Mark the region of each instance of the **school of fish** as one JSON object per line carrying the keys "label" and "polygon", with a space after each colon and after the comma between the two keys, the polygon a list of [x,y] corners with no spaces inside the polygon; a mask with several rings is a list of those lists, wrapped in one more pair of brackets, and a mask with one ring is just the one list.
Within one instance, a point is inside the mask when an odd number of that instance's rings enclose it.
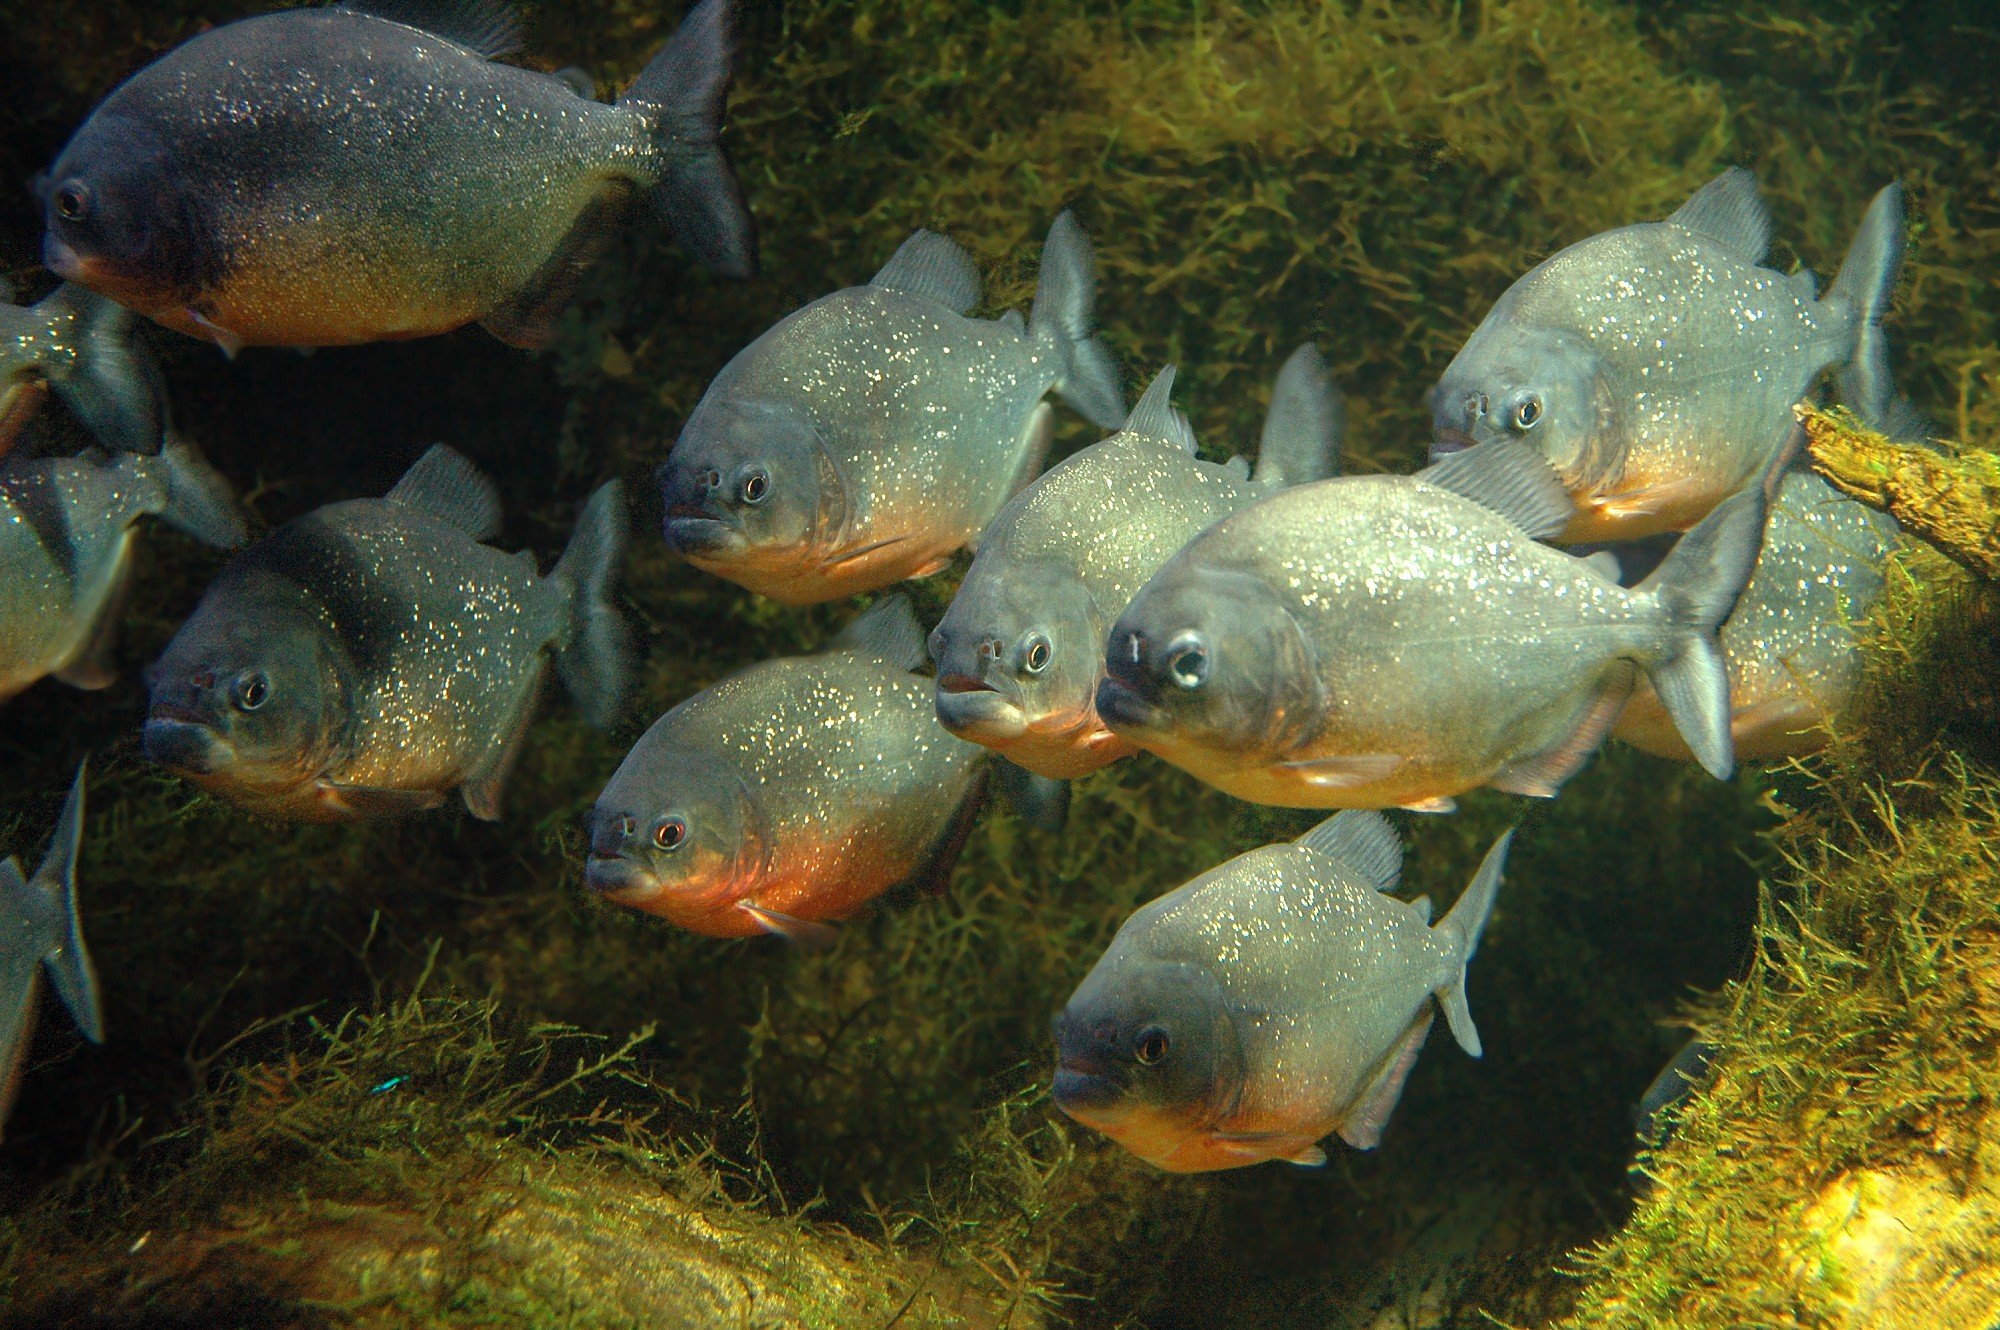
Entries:
{"label": "school of fish", "polygon": [[[1751,173],[1728,169],[1671,214],[1576,241],[1522,276],[1495,303],[1430,392],[1431,465],[1413,475],[1341,474],[1346,404],[1320,349],[1300,346],[1274,379],[1256,461],[1206,459],[1161,367],[1128,412],[1118,364],[1097,330],[1094,246],[1071,212],[1051,219],[1031,310],[979,318],[980,270],[948,237],[916,231],[866,284],[828,293],[781,319],[722,366],[657,467],[666,543],[690,568],[792,606],[829,601],[963,569],[947,613],[927,632],[903,594],[883,596],[816,652],[752,664],[679,701],[636,740],[588,814],[585,881],[603,900],[711,937],[832,946],[841,923],[900,885],[942,893],[980,812],[999,796],[1039,834],[1060,835],[1071,781],[1144,752],[1245,801],[1339,811],[1295,841],[1250,850],[1157,897],[1128,918],[1055,1018],[1054,1105],[1161,1170],[1325,1163],[1325,1140],[1377,1145],[1438,1013],[1467,1055],[1482,1054],[1466,988],[1514,833],[1503,834],[1448,911],[1400,895],[1402,839],[1380,809],[1446,814],[1475,787],[1551,799],[1611,736],[1728,779],[1739,760],[1800,755],[1824,742],[1857,685],[1860,645],[1898,529],[1801,467],[1793,406],[1829,392],[1885,431],[1908,419],[1890,380],[1883,327],[1905,244],[1902,191],[1892,183],[1868,207],[1835,283],[1764,267],[1773,229]],[[388,494],[326,504],[254,539],[230,486],[172,424],[140,320],[222,347],[339,345],[427,336],[476,322],[517,347],[545,345],[594,256],[649,209],[695,262],[731,278],[755,275],[757,237],[720,137],[735,54],[734,0],[701,0],[620,98],[512,63],[521,29],[495,0],[354,0],[230,22],[186,41],[109,92],[38,182],[49,292],[27,305],[0,291],[0,704],[45,678],[91,690],[115,681],[118,629],[146,518],[233,555],[145,678],[147,760],[265,819],[350,822],[463,805],[493,821],[552,676],[597,727],[622,723],[638,661],[616,590],[629,533],[621,481],[597,488],[554,564],[494,547],[501,510],[492,480],[448,447],[425,452]],[[45,981],[90,1041],[106,1035],[77,905],[85,776],[80,769],[39,868],[0,860],[0,1121],[16,1096]],[[1048,468],[1056,399],[1109,435]],[[93,443],[61,456],[47,417],[66,411]]]}

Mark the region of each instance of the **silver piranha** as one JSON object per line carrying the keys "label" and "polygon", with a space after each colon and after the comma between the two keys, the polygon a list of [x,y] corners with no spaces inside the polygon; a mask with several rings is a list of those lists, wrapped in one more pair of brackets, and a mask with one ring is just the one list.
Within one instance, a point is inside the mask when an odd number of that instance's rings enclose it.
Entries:
{"label": "silver piranha", "polygon": [[490,480],[454,451],[438,445],[417,462],[386,498],[335,503],[290,522],[232,559],[149,673],[150,705],[143,743],[148,758],[252,810],[304,820],[333,821],[410,812],[437,806],[456,787],[473,815],[491,821],[537,705],[550,658],[587,718],[601,727],[617,717],[630,675],[628,631],[611,598],[624,540],[623,492],[615,480],[591,496],[570,546],[551,573],[541,577],[530,554],[509,555],[484,544],[500,527],[499,500]]}
{"label": "silver piranha", "polygon": [[704,0],[616,104],[596,103],[568,78],[496,62],[520,46],[512,7],[494,0],[349,0],[339,4],[259,15],[214,28],[180,45],[114,90],[79,129],[39,184],[47,222],[43,259],[52,270],[180,331],[233,351],[244,344],[318,346],[428,336],[477,320],[514,345],[541,345],[609,231],[643,194],[696,258],[718,272],[745,276],[754,265],[750,220],[717,142],[730,74],[734,9],[729,0]]}
{"label": "silver piranha", "polygon": [[1580,241],[1540,264],[1503,295],[1448,368],[1433,393],[1434,457],[1501,439],[1523,440],[1555,467],[1578,507],[1560,537],[1566,541],[1624,540],[1689,527],[1756,474],[1784,444],[1795,424],[1791,411],[1829,366],[1836,366],[1843,397],[1866,417],[1881,418],[1893,398],[1881,321],[1893,291],[1904,247],[1901,187],[1885,187],[1870,205],[1834,286],[1819,300],[1811,273],[1784,275],[1763,266],[1772,226],[1751,173],[1733,168],[1705,186],[1666,221],[1624,227]]}
{"label": "silver piranha", "polygon": [[1136,751],[1104,727],[1093,704],[1103,672],[1103,644],[1112,622],[1148,578],[1189,540],[1214,521],[1286,486],[1323,478],[1336,472],[1345,405],[1318,350],[1304,345],[1287,361],[1275,384],[1253,479],[1239,455],[1224,466],[1197,459],[1194,432],[1170,403],[1174,368],[1163,369],[1117,434],[1064,460],[1008,503],[982,537],[978,554],[929,645],[938,667],[937,717],[954,734],[997,750],[1027,769],[1056,779],[1080,776]]}
{"label": "silver piranha", "polygon": [[124,308],[79,286],[65,284],[32,306],[18,306],[0,299],[0,457],[5,457],[50,392],[60,398],[106,449],[152,454],[161,448],[163,423],[155,372],[132,343],[133,316]]}
{"label": "silver piranha", "polygon": [[588,882],[609,900],[713,937],[777,934],[802,943],[830,938],[827,921],[844,918],[892,886],[915,880],[941,890],[975,817],[991,764],[987,753],[946,733],[936,722],[927,680],[910,672],[922,661],[923,635],[904,596],[892,596],[870,609],[819,653],[755,664],[680,703],[659,719],[634,746],[597,801],[592,817]]}
{"label": "silver piranha", "polygon": [[112,654],[131,569],[136,526],[143,517],[156,516],[193,537],[220,548],[241,546],[247,532],[230,488],[186,442],[170,437],[158,456],[92,451],[75,458],[13,458],[0,463],[0,702],[50,674],[80,689],[104,688],[113,680]]}
{"label": "silver piranha", "polygon": [[1188,1172],[1236,1168],[1275,1159],[1316,1167],[1327,1158],[1317,1142],[1334,1132],[1357,1149],[1375,1147],[1434,1021],[1433,997],[1463,1051],[1477,1058],[1483,1050],[1467,1004],[1465,977],[1498,890],[1512,831],[1498,840],[1453,909],[1433,927],[1428,899],[1407,902],[1388,895],[1400,876],[1401,846],[1381,814],[1351,811],[1336,815],[1294,842],[1253,849],[1151,902],[1130,917],[1054,1023],[1059,1059],[1052,1094],[1062,1110],[1165,1171]]}
{"label": "silver piranha", "polygon": [[1096,267],[1090,242],[1068,212],[1053,225],[1042,254],[1040,283],[1028,321],[1011,311],[997,321],[966,317],[979,298],[979,277],[969,257],[951,241],[925,230],[910,237],[869,284],[832,293],[787,316],[730,360],[704,394],[660,470],[667,540],[689,563],[793,605],[834,599],[939,571],[956,551],[972,544],[1007,499],[1037,476],[1049,445],[1052,389],[1098,425],[1115,429],[1125,416],[1115,367],[1093,332]]}
{"label": "silver piranha", "polygon": [[1723,778],[1732,770],[1726,669],[1714,635],[1752,573],[1767,507],[1762,484],[1729,499],[1681,542],[1649,581],[1629,591],[1591,562],[1538,542],[1565,521],[1571,505],[1544,462],[1519,444],[1501,444],[1449,458],[1416,477],[1372,476],[1331,480],[1284,491],[1224,519],[1195,539],[1147,583],[1113,627],[1096,707],[1113,731],[1228,792],[1256,802],[1305,807],[1450,809],[1452,796],[1481,784],[1548,798],[1604,740],[1644,670],[1704,767]]}
{"label": "silver piranha", "polygon": [[24,874],[16,858],[0,859],[0,1126],[4,1126],[18,1092],[25,1057],[34,1032],[44,977],[52,985],[83,1036],[96,1044],[104,1042],[103,1016],[96,976],[83,939],[77,912],[75,869],[81,842],[86,777],[80,767],[45,856],[32,877]]}
{"label": "silver piranha", "polygon": [[[1821,747],[1829,735],[1825,723],[1838,718],[1858,681],[1862,664],[1857,635],[1883,589],[1885,563],[1899,532],[1894,518],[1843,496],[1815,474],[1798,470],[1785,476],[1771,511],[1756,571],[1719,636],[1728,664],[1733,745],[1738,758],[1758,759],[1801,755]],[[1616,737],[1654,754],[1685,760],[1692,756],[1653,689],[1641,686],[1613,731]]]}

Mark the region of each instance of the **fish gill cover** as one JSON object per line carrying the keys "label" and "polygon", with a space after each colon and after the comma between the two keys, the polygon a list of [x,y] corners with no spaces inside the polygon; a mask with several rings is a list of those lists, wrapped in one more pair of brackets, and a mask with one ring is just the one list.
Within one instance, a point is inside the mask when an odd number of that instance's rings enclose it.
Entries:
{"label": "fish gill cover", "polygon": [[[1421,1063],[1380,1151],[1304,1170],[1163,1179],[1053,1114],[1044,1096],[1049,1017],[1135,905],[1250,847],[1303,832],[1313,817],[1237,804],[1158,764],[1123,763],[1082,783],[1060,837],[987,817],[943,899],[891,899],[824,954],[714,943],[599,904],[580,889],[589,803],[648,718],[742,665],[821,646],[855,606],[781,609],[673,562],[640,511],[625,585],[647,646],[634,707],[609,737],[560,707],[535,722],[498,826],[449,817],[347,828],[273,826],[155,773],[139,760],[140,670],[192,608],[222,559],[171,534],[147,533],[113,689],[89,697],[46,683],[0,710],[0,852],[39,848],[81,755],[97,753],[79,892],[107,1006],[102,1050],[44,1020],[1,1155],[0,1322],[19,1324],[628,1324],[729,1311],[688,1299],[732,1280],[782,1324],[1453,1325],[1977,1324],[1992,1317],[1991,1099],[2000,671],[1991,591],[1931,547],[1907,541],[1893,559],[1854,714],[1823,757],[1722,783],[1615,746],[1526,820],[1472,980],[1487,1057]],[[507,546],[554,558],[597,482],[643,483],[725,359],[790,309],[868,276],[920,225],[963,243],[987,274],[982,316],[1029,305],[1048,222],[1072,205],[1097,246],[1100,321],[1133,386],[1168,361],[1207,454],[1250,449],[1277,363],[1316,339],[1349,397],[1348,471],[1411,469],[1429,439],[1423,394],[1500,291],[1541,257],[1596,230],[1665,214],[1726,164],[1753,166],[1776,213],[1779,255],[1831,274],[1868,196],[1892,176],[1909,186],[1914,235],[1892,326],[1897,380],[1943,433],[1974,448],[2000,445],[2000,199],[1990,167],[2000,122],[1984,83],[2000,39],[1984,5],[1672,3],[1102,3],[805,0],[748,8],[727,140],[763,237],[763,281],[743,287],[700,275],[662,238],[618,237],[538,361],[470,332],[419,343],[237,360],[159,336],[177,426],[241,486],[260,532],[332,500],[383,493],[432,442],[446,441],[498,478]],[[61,9],[8,5],[0,172],[26,183],[117,80],[194,33],[259,6],[92,0]],[[650,0],[536,10],[529,60],[585,67],[605,89],[630,81],[674,25]],[[1693,1026],[1716,1047],[1715,1069],[1630,1199],[1630,1107]],[[1490,792],[1414,829],[1406,887],[1448,899],[1516,808]],[[33,295],[40,218],[24,194],[0,212],[0,264]],[[1057,456],[1099,436],[1060,416]],[[936,582],[915,589],[927,624],[945,603]]]}

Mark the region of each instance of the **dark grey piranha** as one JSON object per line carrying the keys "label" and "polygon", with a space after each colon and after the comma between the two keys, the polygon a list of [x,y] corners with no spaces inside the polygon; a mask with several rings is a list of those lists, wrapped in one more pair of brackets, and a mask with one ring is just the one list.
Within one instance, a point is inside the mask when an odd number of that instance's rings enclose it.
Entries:
{"label": "dark grey piranha", "polygon": [[1049,442],[1052,389],[1098,425],[1115,429],[1125,416],[1114,366],[1092,331],[1096,268],[1089,240],[1068,212],[1054,223],[1042,254],[1040,284],[1028,321],[1011,311],[997,321],[966,317],[979,298],[978,272],[958,245],[925,230],[912,235],[868,285],[835,292],[789,315],[730,360],[704,394],[660,470],[667,540],[689,563],[792,604],[829,600],[937,572],[957,550],[972,545],[1006,500],[1038,475]]}
{"label": "dark grey piranha", "polygon": [[703,0],[619,102],[598,104],[565,78],[495,62],[520,44],[510,7],[492,0],[354,0],[331,7],[282,11],[220,26],[181,45],[113,91],[74,136],[42,181],[48,267],[172,327],[222,344],[335,345],[436,334],[478,320],[503,339],[530,348],[543,343],[610,225],[644,194],[695,257],[716,271],[745,276],[753,266],[752,231],[733,176],[717,144],[732,55],[733,0]]}
{"label": "dark grey piranha", "polygon": [[1687,529],[1756,474],[1783,447],[1795,423],[1791,411],[1828,367],[1836,365],[1844,398],[1867,418],[1882,418],[1893,396],[1881,323],[1904,252],[1901,187],[1892,184],[1875,196],[1833,287],[1820,299],[1811,272],[1784,275],[1764,265],[1772,228],[1752,173],[1733,168],[1705,186],[1665,221],[1627,226],[1577,242],[1540,264],[1505,292],[1450,365],[1434,391],[1434,458],[1471,446],[1512,438],[1531,445],[1557,470],[1578,508],[1560,538],[1571,541],[1624,540],[1662,531]]}
{"label": "dark grey piranha", "polygon": [[1318,1141],[1335,1132],[1357,1149],[1376,1146],[1440,1007],[1457,1042],[1472,1057],[1483,1052],[1464,992],[1466,974],[1499,887],[1512,831],[1499,838],[1453,909],[1433,927],[1428,899],[1407,902],[1388,895],[1401,875],[1401,844],[1379,813],[1340,813],[1293,842],[1269,846],[1239,856],[1147,904],[1129,917],[1054,1024],[1059,1060],[1052,1093],[1060,1109],[1164,1170],[1186,1172],[1236,1168],[1278,1158],[1310,1167],[1326,1162]]}
{"label": "dark grey piranha", "polygon": [[24,1059],[34,1031],[44,978],[52,985],[82,1034],[93,1042],[103,1042],[103,1016],[96,975],[83,939],[77,912],[75,869],[81,844],[85,783],[84,770],[79,769],[44,858],[32,877],[24,874],[16,858],[0,859],[0,1127],[4,1125],[16,1097]]}
{"label": "dark grey piranha", "polygon": [[499,503],[490,481],[461,456],[442,446],[432,448],[385,498],[334,503],[292,521],[232,559],[152,669],[144,745],[148,758],[252,810],[306,820],[332,821],[409,812],[437,806],[456,787],[475,817],[497,819],[503,784],[523,744],[551,660],[592,722],[607,725],[622,704],[630,670],[625,624],[610,599],[625,535],[621,489],[614,481],[592,495],[569,548],[550,575],[539,576],[531,554],[508,555],[482,543],[499,529]]}
{"label": "dark grey piranha", "polygon": [[[1821,747],[1829,735],[1827,723],[1839,719],[1861,676],[1861,631],[1883,588],[1885,563],[1899,533],[1894,518],[1841,495],[1814,473],[1797,471],[1785,475],[1771,511],[1755,573],[1719,635],[1728,666],[1733,746],[1739,758],[1795,757]],[[1685,761],[1692,756],[1652,687],[1641,685],[1612,732],[1618,738],[1647,751]]]}
{"label": "dark grey piranha", "polygon": [[1162,370],[1118,433],[1069,457],[1008,502],[981,539],[979,552],[929,644],[938,668],[938,718],[952,733],[994,749],[1031,771],[1059,779],[1082,775],[1137,750],[1105,728],[1094,708],[1095,691],[1103,675],[1103,644],[1111,624],[1146,580],[1178,550],[1211,523],[1285,486],[1333,475],[1345,416],[1342,401],[1321,354],[1305,345],[1287,361],[1274,386],[1254,479],[1239,455],[1224,466],[1197,459],[1194,432],[1169,403],[1175,369]]}
{"label": "dark grey piranha", "polygon": [[131,342],[133,315],[118,304],[76,285],[65,284],[31,307],[0,301],[0,456],[6,455],[50,391],[63,401],[105,448],[154,454],[161,447],[163,423],[154,372]]}
{"label": "dark grey piranha", "polygon": [[1682,540],[1651,580],[1629,591],[1591,561],[1539,542],[1565,522],[1572,507],[1547,465],[1519,444],[1503,443],[1449,458],[1416,477],[1363,475],[1284,490],[1214,524],[1173,557],[1143,588],[1113,626],[1096,707],[1113,731],[1239,798],[1287,806],[1448,810],[1454,795],[1480,785],[1549,798],[1604,740],[1643,672],[1651,676],[1676,724],[1706,768],[1721,778],[1732,770],[1726,666],[1714,636],[1753,572],[1767,505],[1761,482],[1730,498]]}
{"label": "dark grey piranha", "polygon": [[235,548],[246,538],[243,518],[227,485],[185,442],[170,437],[158,456],[92,451],[75,458],[14,458],[0,463],[0,702],[50,674],[80,688],[101,688],[113,681],[112,651],[132,564],[135,530],[141,519],[154,515],[197,539],[220,548]]}
{"label": "dark grey piranha", "polygon": [[[588,881],[608,899],[713,937],[741,937],[770,933],[810,942],[831,936],[825,920],[844,918],[892,886],[913,880],[941,889],[975,817],[991,764],[984,750],[946,734],[935,719],[927,680],[910,672],[923,660],[923,635],[904,596],[892,596],[870,609],[817,654],[760,662],[671,708],[640,738],[602,793],[592,814]],[[1048,799],[1053,791],[1015,780],[1014,797]]]}

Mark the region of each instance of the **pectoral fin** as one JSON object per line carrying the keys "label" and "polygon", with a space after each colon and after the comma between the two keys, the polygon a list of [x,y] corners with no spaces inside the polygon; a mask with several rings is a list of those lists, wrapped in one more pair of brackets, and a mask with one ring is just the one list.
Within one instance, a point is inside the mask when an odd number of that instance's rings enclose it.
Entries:
{"label": "pectoral fin", "polygon": [[1280,763],[1277,769],[1320,788],[1341,789],[1366,785],[1385,779],[1403,763],[1404,757],[1387,754],[1344,754]]}
{"label": "pectoral fin", "polygon": [[767,933],[784,938],[788,942],[807,950],[829,949],[839,937],[838,929],[826,923],[806,920],[782,913],[761,908],[746,902],[739,902],[738,907],[753,918]]}
{"label": "pectoral fin", "polygon": [[1435,796],[1398,805],[1404,811],[1433,815],[1448,815],[1458,811],[1455,800],[1447,796]]}
{"label": "pectoral fin", "polygon": [[1344,1116],[1337,1129],[1342,1139],[1356,1149],[1373,1149],[1378,1145],[1387,1122],[1400,1098],[1404,1085],[1429,1033],[1436,1012],[1433,1004],[1426,1002],[1422,1011],[1391,1049],[1366,1089]]}
{"label": "pectoral fin", "polygon": [[444,802],[444,794],[433,790],[415,790],[349,785],[328,781],[315,783],[315,792],[322,801],[350,816],[357,818],[397,817],[406,816],[436,808]]}
{"label": "pectoral fin", "polygon": [[1632,490],[1596,501],[1600,511],[1613,518],[1630,518],[1651,516],[1697,498],[1708,486],[1708,482],[1700,477],[1688,477]]}

